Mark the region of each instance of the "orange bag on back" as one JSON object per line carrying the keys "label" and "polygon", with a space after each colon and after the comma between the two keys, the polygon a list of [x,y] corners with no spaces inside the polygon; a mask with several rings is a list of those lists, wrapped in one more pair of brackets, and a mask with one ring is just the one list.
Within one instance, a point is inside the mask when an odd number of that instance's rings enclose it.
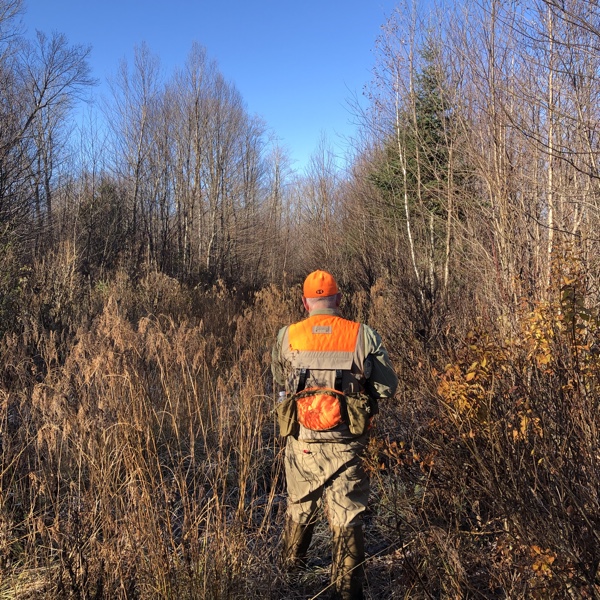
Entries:
{"label": "orange bag on back", "polygon": [[300,424],[308,429],[316,431],[322,431],[330,429],[340,424],[343,420],[343,411],[342,404],[345,398],[343,394],[335,390],[326,388],[308,388],[296,394],[297,414],[297,419]]}

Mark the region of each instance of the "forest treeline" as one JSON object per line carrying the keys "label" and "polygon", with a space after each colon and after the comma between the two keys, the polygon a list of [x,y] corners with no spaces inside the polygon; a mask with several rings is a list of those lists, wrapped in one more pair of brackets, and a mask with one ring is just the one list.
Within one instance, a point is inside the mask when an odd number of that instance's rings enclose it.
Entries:
{"label": "forest treeline", "polygon": [[314,542],[323,560],[291,582],[277,563],[285,503],[281,476],[283,443],[275,428],[269,359],[277,328],[301,317],[300,282],[315,267],[332,271],[341,285],[345,315],[366,321],[381,333],[402,382],[395,398],[380,408],[367,460],[374,488],[367,517],[366,598],[600,598],[600,455],[598,451],[600,179],[600,9],[589,0],[465,1],[437,10],[402,2],[384,24],[375,45],[376,65],[345,169],[326,142],[317,148],[306,171],[299,175],[262,120],[248,113],[240,93],[200,44],[194,45],[183,65],[165,77],[149,46],[136,47],[132,63],[116,64],[108,98],[96,99],[88,48],[71,44],[61,33],[24,35],[20,23],[24,0],[0,0],[0,598],[315,598],[327,592],[328,542],[324,523]]}

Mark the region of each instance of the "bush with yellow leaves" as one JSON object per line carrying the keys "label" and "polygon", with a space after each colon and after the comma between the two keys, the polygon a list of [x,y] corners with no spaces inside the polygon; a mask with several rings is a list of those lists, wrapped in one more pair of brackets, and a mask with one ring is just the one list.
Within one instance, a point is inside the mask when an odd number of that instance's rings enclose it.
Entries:
{"label": "bush with yellow leaves", "polygon": [[600,330],[600,316],[595,306],[590,306],[581,259],[568,252],[555,260],[552,285],[545,300],[523,301],[516,315],[517,326],[511,333],[487,326],[472,330],[443,371],[436,374],[444,425],[449,433],[438,461],[444,462],[447,493],[465,498],[465,517],[470,533],[486,541],[491,559],[487,565],[490,582],[495,582],[499,589],[512,590],[510,597],[595,597],[598,592],[597,570],[600,563],[600,493],[600,454],[598,450],[600,358],[597,341]]}

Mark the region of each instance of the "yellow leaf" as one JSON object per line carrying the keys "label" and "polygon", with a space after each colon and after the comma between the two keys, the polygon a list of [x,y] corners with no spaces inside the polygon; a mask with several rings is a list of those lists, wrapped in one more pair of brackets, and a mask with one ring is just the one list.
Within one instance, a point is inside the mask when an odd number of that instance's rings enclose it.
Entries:
{"label": "yellow leaf", "polygon": [[548,364],[551,360],[551,356],[549,353],[545,353],[537,356],[537,360],[538,364],[543,365],[544,365]]}
{"label": "yellow leaf", "polygon": [[520,424],[520,432],[524,437],[527,431],[527,427],[529,422],[529,418],[526,416],[522,416]]}

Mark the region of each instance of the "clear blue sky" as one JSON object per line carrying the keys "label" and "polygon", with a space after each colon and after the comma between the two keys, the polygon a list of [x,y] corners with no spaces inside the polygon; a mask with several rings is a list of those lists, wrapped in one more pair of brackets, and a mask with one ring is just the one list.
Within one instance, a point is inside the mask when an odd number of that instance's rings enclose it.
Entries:
{"label": "clear blue sky", "polygon": [[145,42],[153,53],[159,57],[166,76],[170,76],[175,68],[183,66],[194,41],[205,47],[209,58],[215,60],[225,78],[236,86],[245,101],[248,112],[262,117],[300,170],[304,168],[323,135],[343,152],[343,138],[351,136],[356,127],[347,101],[354,96],[361,96],[365,85],[369,83],[375,58],[374,47],[382,26],[397,4],[395,0],[24,0],[26,12],[23,21],[28,36],[33,36],[36,29],[49,34],[55,32],[64,33],[70,43],[92,45],[91,64],[93,75],[102,82],[116,73],[121,59],[131,60],[135,46]]}

